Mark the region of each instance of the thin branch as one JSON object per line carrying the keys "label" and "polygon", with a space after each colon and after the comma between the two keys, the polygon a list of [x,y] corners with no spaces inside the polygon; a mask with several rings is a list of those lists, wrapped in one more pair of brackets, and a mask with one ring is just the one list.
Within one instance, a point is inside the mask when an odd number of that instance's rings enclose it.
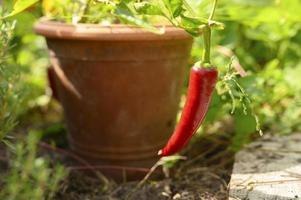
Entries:
{"label": "thin branch", "polygon": [[86,166],[87,168],[94,172],[99,179],[107,186],[109,185],[109,180],[100,172],[95,170],[87,161],[80,157],[70,152],[60,148],[54,147],[46,143],[42,142],[40,142],[39,145],[43,148],[54,151],[60,153],[61,153],[70,157]]}
{"label": "thin branch", "polygon": [[112,165],[91,165],[91,167],[83,166],[71,166],[67,168],[70,170],[90,170],[92,168],[96,170],[99,169],[109,169],[124,170],[128,171],[143,172],[149,172],[150,170],[149,168],[145,168],[131,167],[120,166]]}
{"label": "thin branch", "polygon": [[130,199],[130,198],[134,192],[136,192],[149,178],[157,168],[158,167],[160,166],[160,160],[158,161],[153,165],[149,171],[145,176],[136,186],[133,190],[129,192],[125,199],[126,200]]}
{"label": "thin branch", "polygon": [[213,8],[212,8],[209,18],[209,22],[213,19],[216,8],[217,4],[217,0],[214,0]]}

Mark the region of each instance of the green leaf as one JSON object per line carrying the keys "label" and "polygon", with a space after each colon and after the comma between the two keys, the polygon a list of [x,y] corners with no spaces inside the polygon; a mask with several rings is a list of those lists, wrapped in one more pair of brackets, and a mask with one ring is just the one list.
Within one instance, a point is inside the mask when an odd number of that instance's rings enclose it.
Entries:
{"label": "green leaf", "polygon": [[192,7],[191,2],[186,1],[188,0],[183,0],[183,4],[184,8],[188,11],[191,16],[196,16],[197,14]]}
{"label": "green leaf", "polygon": [[119,14],[131,16],[133,16],[133,12],[132,11],[125,1],[121,1],[118,5],[117,3],[116,9],[116,13]]}
{"label": "green leaf", "polygon": [[235,113],[234,117],[235,121],[234,120],[235,126],[235,135],[232,140],[232,149],[235,150],[239,150],[244,144],[248,143],[252,134],[256,132],[256,121],[253,116],[249,114],[247,115],[244,114],[243,111],[239,110],[241,111]]}
{"label": "green leaf", "polygon": [[182,13],[183,9],[183,0],[163,0],[164,3],[166,7],[170,12],[173,17],[175,18],[177,17]]}
{"label": "green leaf", "polygon": [[118,17],[122,20],[123,20],[130,24],[138,26],[142,28],[144,28],[151,32],[158,34],[163,34],[164,32],[164,30],[163,29],[159,29],[153,26],[141,19],[137,18],[133,16],[126,15],[121,13],[118,13],[117,16]]}
{"label": "green leaf", "polygon": [[18,14],[26,9],[39,1],[40,0],[17,0],[14,4],[14,6],[12,12],[2,18],[6,18],[11,17],[17,14]]}
{"label": "green leaf", "polygon": [[180,26],[186,30],[189,33],[194,36],[198,36],[200,33],[200,26],[206,24],[207,24],[207,20],[205,19],[200,18],[196,18],[188,17],[184,15],[181,15],[181,19]]}
{"label": "green leaf", "polygon": [[136,3],[135,6],[136,11],[140,14],[151,15],[164,15],[162,11],[158,6],[151,4],[148,2],[142,2],[140,3]]}
{"label": "green leaf", "polygon": [[173,167],[178,161],[182,160],[186,160],[186,157],[178,155],[171,155],[173,156],[169,156],[163,157],[159,160],[157,164],[160,165],[165,166],[163,167],[169,168]]}
{"label": "green leaf", "polygon": [[158,34],[163,34],[164,32],[164,30],[163,29],[159,29],[153,26],[147,22],[139,18],[135,17],[131,10],[130,9],[125,3],[121,2],[118,6],[115,13],[118,18],[130,24],[138,26],[142,28],[144,28],[151,32]]}
{"label": "green leaf", "polygon": [[181,19],[182,25],[183,25],[187,27],[193,28],[197,28],[201,25],[207,24],[208,22],[208,20],[206,19],[200,18],[196,18],[188,17],[184,15],[181,15]]}

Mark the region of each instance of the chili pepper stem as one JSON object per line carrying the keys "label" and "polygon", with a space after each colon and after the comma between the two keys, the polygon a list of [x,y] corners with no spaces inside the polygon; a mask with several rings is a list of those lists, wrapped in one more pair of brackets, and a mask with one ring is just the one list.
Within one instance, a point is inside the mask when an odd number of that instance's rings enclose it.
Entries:
{"label": "chili pepper stem", "polygon": [[209,26],[206,26],[203,31],[204,48],[202,60],[202,64],[204,65],[205,64],[210,64],[210,57],[211,35],[211,30]]}
{"label": "chili pepper stem", "polygon": [[203,67],[211,64],[210,59],[211,37],[211,33],[210,22],[213,18],[216,8],[217,4],[217,0],[214,0],[213,8],[212,9],[210,13],[210,15],[208,19],[208,25],[204,27],[202,32],[203,36],[204,44],[204,49],[202,59],[202,65]]}

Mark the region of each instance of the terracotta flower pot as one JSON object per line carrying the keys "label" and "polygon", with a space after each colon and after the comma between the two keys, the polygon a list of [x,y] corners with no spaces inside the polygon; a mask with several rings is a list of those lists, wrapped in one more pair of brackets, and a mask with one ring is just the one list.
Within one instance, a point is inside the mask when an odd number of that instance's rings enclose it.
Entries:
{"label": "terracotta flower pot", "polygon": [[63,23],[41,20],[35,27],[35,31],[39,34],[45,36],[49,50],[55,78],[51,81],[55,86],[55,93],[63,107],[67,126],[69,143],[73,150],[91,163],[140,167],[151,167],[158,158],[156,153],[166,142],[174,128],[187,61],[189,57],[192,43],[192,38],[182,30],[170,26],[166,26],[166,33],[162,35],[157,35],[136,27],[121,25],[104,26],[96,25],[68,25]]}

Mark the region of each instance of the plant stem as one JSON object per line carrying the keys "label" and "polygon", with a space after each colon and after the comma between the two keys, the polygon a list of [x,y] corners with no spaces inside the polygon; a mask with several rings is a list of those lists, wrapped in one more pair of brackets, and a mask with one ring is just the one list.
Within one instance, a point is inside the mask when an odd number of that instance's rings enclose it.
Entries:
{"label": "plant stem", "polygon": [[[216,9],[217,4],[217,0],[214,0],[213,7],[210,14],[209,19],[209,21],[213,19],[214,14]],[[210,23],[211,22],[209,22],[209,23]]]}
{"label": "plant stem", "polygon": [[90,7],[90,2],[91,4],[92,0],[87,0],[85,5],[81,19],[80,18],[79,22],[84,23],[86,22],[86,20]]}
{"label": "plant stem", "polygon": [[202,34],[203,32],[204,48],[202,59],[202,64],[210,64],[210,58],[211,40],[211,33],[210,22],[213,18],[216,8],[217,4],[217,0],[214,0],[213,7],[210,13],[208,20],[208,25],[206,25],[203,29]]}
{"label": "plant stem", "polygon": [[204,64],[210,64],[210,57],[211,41],[211,30],[209,26],[206,26],[203,31],[204,48],[202,60],[203,65]]}
{"label": "plant stem", "polygon": [[136,192],[149,178],[157,168],[158,167],[160,166],[159,162],[161,161],[159,159],[151,168],[149,171],[141,181],[137,184],[133,190],[129,192],[125,198],[125,200],[126,200],[130,199],[134,192]]}
{"label": "plant stem", "polygon": [[191,14],[194,16],[198,15],[196,13],[186,0],[183,0],[183,3],[186,8],[190,13]]}
{"label": "plant stem", "polygon": [[59,147],[54,147],[44,142],[40,142],[39,145],[41,147],[50,150],[66,155],[70,157],[76,161],[83,164],[85,166],[89,169],[94,172],[97,177],[104,183],[104,187],[107,188],[110,184],[110,182],[101,172],[94,169],[93,166],[91,166],[89,162],[88,162],[82,158],[76,155],[69,151],[63,149],[57,148]]}

